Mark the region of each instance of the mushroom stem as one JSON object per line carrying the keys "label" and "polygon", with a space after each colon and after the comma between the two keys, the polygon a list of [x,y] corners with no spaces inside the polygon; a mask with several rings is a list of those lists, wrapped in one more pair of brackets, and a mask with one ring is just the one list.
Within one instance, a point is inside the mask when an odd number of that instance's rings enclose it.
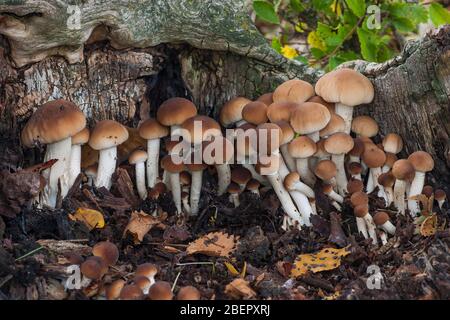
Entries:
{"label": "mushroom stem", "polygon": [[164,170],[162,180],[163,183],[165,184],[168,191],[171,191],[172,189],[170,181],[169,172],[166,170]]}
{"label": "mushroom stem", "polygon": [[42,196],[42,203],[53,208],[55,207],[58,193],[58,181],[60,181],[61,189],[61,197],[64,197],[68,191],[68,181],[69,183],[68,168],[71,152],[71,137],[67,138],[49,145],[48,143],[44,161],[48,161],[52,159],[57,159],[58,161],[49,169],[45,171],[45,178],[48,180]]}
{"label": "mushroom stem", "polygon": [[320,139],[320,135],[319,131],[315,132],[314,132],[307,135],[309,138],[315,142],[318,142]]}
{"label": "mushroom stem", "polygon": [[81,145],[79,144],[74,144],[76,145],[72,145],[71,150],[70,158],[69,171],[69,183],[68,187],[70,188],[74,183],[81,171]]}
{"label": "mushroom stem", "polygon": [[[415,176],[411,184],[410,189],[408,194],[408,198],[409,198],[413,197],[422,193],[422,191],[425,179],[425,173],[423,172],[416,171]],[[420,211],[419,201],[415,200],[408,199],[408,208],[410,212],[411,216],[416,217],[418,213],[419,214],[421,210]]]}
{"label": "mushroom stem", "polygon": [[364,238],[367,239],[368,239],[369,236],[367,230],[365,222],[363,218],[357,217],[356,216],[356,221],[358,232],[363,234]]}
{"label": "mushroom stem", "polygon": [[357,163],[361,163],[360,157],[359,156],[349,155],[348,163],[352,163],[353,162]]}
{"label": "mushroom stem", "polygon": [[406,186],[406,181],[404,180],[397,179],[394,186],[394,205],[403,216],[405,213],[405,200],[404,198]]}
{"label": "mushroom stem", "polygon": [[298,210],[299,211],[303,221],[302,221],[301,225],[311,226],[310,217],[314,214],[311,206],[308,199],[303,193],[296,191],[290,191],[289,193],[297,206]]}
{"label": "mushroom stem", "polygon": [[192,171],[191,174],[191,183],[190,202],[191,214],[193,215],[197,215],[198,213],[200,196],[202,184],[203,170],[200,170],[196,171]]}
{"label": "mushroom stem", "polygon": [[240,204],[239,195],[238,193],[232,193],[234,194],[230,194],[229,199],[230,202],[234,204],[235,208],[239,207]]}
{"label": "mushroom stem", "polygon": [[178,214],[181,214],[182,211],[181,206],[181,189],[179,173],[173,173],[167,172],[170,182],[172,195],[177,211]]}
{"label": "mushroom stem", "polygon": [[139,196],[144,200],[147,198],[147,190],[145,180],[145,166],[144,162],[139,162],[141,163],[136,163],[135,167],[136,183],[137,188]]}
{"label": "mushroom stem", "polygon": [[271,184],[267,182],[269,181],[263,176],[257,173],[253,165],[246,162],[241,164],[243,167],[251,172],[253,178],[259,181],[262,185],[267,186]]}
{"label": "mushroom stem", "polygon": [[147,140],[147,150],[148,158],[146,162],[147,184],[148,188],[153,188],[156,182],[158,174],[159,169],[158,167],[159,159],[160,143],[160,139],[153,139],[151,140]]}
{"label": "mushroom stem", "polygon": [[375,188],[374,181],[373,183],[373,178],[372,174],[369,173],[367,182],[366,187],[366,192],[369,193],[373,192],[373,191]]}
{"label": "mushroom stem", "polygon": [[296,159],[297,171],[300,175],[300,179],[306,184],[311,187],[315,184],[315,177],[309,168],[308,162],[308,158],[298,158]]}
{"label": "mushroom stem", "polygon": [[327,195],[333,200],[340,204],[342,204],[344,202],[344,198],[333,190],[332,188],[331,190]]}
{"label": "mushroom stem", "polygon": [[183,208],[184,210],[187,214],[191,214],[191,209],[189,204],[188,197],[186,197],[182,199]]}
{"label": "mushroom stem", "polygon": [[288,150],[288,144],[283,144],[285,145],[280,146],[280,150],[284,159],[285,162],[290,172],[292,172],[296,171],[296,164],[294,159],[290,154]]}
{"label": "mushroom stem", "polygon": [[298,182],[295,182],[294,187],[295,190],[302,193],[309,198],[315,198],[315,194],[313,189],[307,185],[300,181],[296,181]]}
{"label": "mushroom stem", "polygon": [[387,242],[388,242],[386,233],[384,231],[380,231],[382,232],[379,232],[379,235],[383,246],[387,244]]}
{"label": "mushroom stem", "polygon": [[384,230],[386,232],[391,235],[394,235],[396,231],[396,227],[389,221],[386,221],[385,223],[380,226],[380,228]]}
{"label": "mushroom stem", "polygon": [[368,212],[363,218],[366,224],[369,236],[372,238],[372,243],[377,246],[377,242],[376,227],[372,217]]}
{"label": "mushroom stem", "polygon": [[[374,188],[377,187],[382,191],[383,190],[383,186],[380,185],[378,181],[379,176],[382,174],[382,170],[381,167],[377,167],[373,168],[370,168],[370,175],[372,176],[372,180]],[[369,190],[368,193],[370,193]]]}
{"label": "mushroom stem", "polygon": [[335,163],[337,171],[336,175],[336,179],[338,192],[341,196],[344,196],[347,191],[347,186],[348,182],[345,170],[344,159],[345,161],[345,154],[333,154],[332,157],[332,161]]}
{"label": "mushroom stem", "polygon": [[389,207],[392,203],[394,200],[394,192],[392,187],[384,187],[384,192],[386,203],[386,207]]}
{"label": "mushroom stem", "polygon": [[345,127],[344,132],[348,134],[350,134],[353,114],[353,107],[348,106],[341,103],[336,103],[335,106],[335,113],[343,118],[343,119],[345,123]]}
{"label": "mushroom stem", "polygon": [[229,165],[225,163],[225,164],[216,165],[216,168],[218,176],[218,196],[222,195],[226,192],[227,188],[231,181],[231,172],[230,167]]}
{"label": "mushroom stem", "polygon": [[171,137],[173,138],[177,138],[181,136],[181,126],[179,125],[172,125],[170,128]]}
{"label": "mushroom stem", "polygon": [[104,187],[109,190],[111,186],[111,178],[114,172],[116,167],[117,155],[117,149],[115,145],[113,147],[106,149],[100,150],[99,155],[98,171],[96,180],[95,185],[97,188]]}

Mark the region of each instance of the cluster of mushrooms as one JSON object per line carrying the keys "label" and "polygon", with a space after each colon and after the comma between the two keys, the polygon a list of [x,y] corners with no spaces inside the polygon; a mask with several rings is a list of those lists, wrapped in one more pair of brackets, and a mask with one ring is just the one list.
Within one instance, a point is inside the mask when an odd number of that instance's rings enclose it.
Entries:
{"label": "cluster of mushrooms", "polygon": [[[100,297],[109,300],[141,300],[145,299],[154,300],[172,300],[174,297],[172,286],[166,281],[159,281],[155,279],[159,269],[153,263],[144,263],[137,266],[136,270],[127,276],[116,280],[104,287],[98,286],[104,289],[99,290]],[[107,241],[102,241],[93,246],[92,255],[84,259],[80,255],[73,254],[68,257],[69,262],[79,266],[82,277],[80,285],[83,289],[96,284],[102,284],[105,277],[108,273],[110,269],[114,267],[119,258],[119,251],[116,245]],[[194,286],[184,286],[179,289],[175,299],[180,300],[200,300],[201,296],[200,292]]]}
{"label": "cluster of mushrooms", "polygon": [[[197,107],[185,98],[170,98],[159,107],[156,119],[148,119],[141,123],[138,129],[140,136],[147,141],[147,150],[136,150],[130,154],[128,161],[136,169],[136,187],[141,198],[156,198],[164,190],[171,190],[178,214],[198,215],[202,186],[202,180],[205,169],[214,167],[217,174],[218,195],[229,194],[229,199],[235,206],[239,206],[239,195],[246,190],[259,196],[261,190],[273,189],[286,213],[282,228],[311,226],[310,216],[317,214],[314,187],[318,184],[339,211],[345,198],[349,197],[353,206],[359,232],[377,244],[376,228],[380,230],[383,243],[387,235],[396,232],[386,212],[380,211],[373,215],[369,211],[367,195],[374,192],[385,201],[386,209],[391,206],[403,216],[407,210],[415,218],[421,211],[416,195],[422,194],[426,173],[433,169],[434,161],[428,153],[421,151],[414,152],[406,159],[396,159],[403,147],[402,137],[394,133],[385,134],[378,145],[371,139],[379,134],[379,127],[375,120],[368,116],[353,117],[353,108],[371,102],[375,96],[371,81],[357,71],[343,68],[326,74],[313,86],[307,82],[295,79],[284,82],[272,93],[265,94],[254,101],[241,97],[233,98],[221,108],[219,122],[209,117],[197,114]],[[59,189],[63,198],[80,173],[81,145],[88,143],[91,148],[99,151],[98,166],[85,172],[95,186],[109,188],[117,163],[117,147],[128,139],[128,130],[119,123],[109,120],[100,121],[90,132],[86,127],[86,119],[77,106],[65,100],[55,100],[45,104],[34,113],[22,132],[23,145],[47,144],[46,160],[58,159],[57,163],[45,172],[48,183],[40,199],[41,204],[54,206]],[[434,196],[441,206],[445,199],[445,192],[437,189]],[[165,155],[161,157],[161,142],[164,138]]]}

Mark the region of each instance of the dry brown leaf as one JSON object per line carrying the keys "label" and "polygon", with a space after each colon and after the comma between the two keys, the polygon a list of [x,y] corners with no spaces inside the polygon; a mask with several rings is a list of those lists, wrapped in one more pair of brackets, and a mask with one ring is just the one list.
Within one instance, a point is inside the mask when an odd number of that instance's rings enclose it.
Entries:
{"label": "dry brown leaf", "polygon": [[237,278],[230,283],[225,287],[225,294],[234,299],[248,299],[252,298],[256,296],[256,292],[249,286],[249,282],[241,278]]}
{"label": "dry brown leaf", "polygon": [[156,225],[160,224],[160,221],[156,218],[141,211],[140,212],[134,211],[131,215],[129,222],[124,231],[123,238],[126,234],[128,232],[133,235],[134,241],[136,244],[142,242],[145,235]]}
{"label": "dry brown leaf", "polygon": [[229,235],[225,233],[219,232],[214,232],[205,235],[189,244],[186,250],[187,253],[190,254],[200,253],[208,256],[219,257],[227,257],[235,250],[238,238],[233,235]]}
{"label": "dry brown leaf", "polygon": [[437,230],[437,216],[438,215],[434,214],[430,216],[429,216],[421,223],[420,228],[420,233],[421,235],[426,237],[431,236],[435,234]]}
{"label": "dry brown leaf", "polygon": [[78,208],[74,214],[72,215],[69,214],[69,218],[73,220],[79,221],[85,224],[88,229],[92,230],[96,228],[103,228],[105,225],[105,223],[103,215],[99,211],[91,209],[85,208]]}
{"label": "dry brown leaf", "polygon": [[77,242],[61,240],[42,239],[35,241],[40,245],[50,251],[63,256],[69,254],[90,255],[92,251],[92,248],[86,245]]}
{"label": "dry brown leaf", "polygon": [[313,254],[303,254],[298,256],[293,266],[291,273],[291,277],[298,277],[303,275],[309,272],[317,273],[318,272],[335,269],[340,266],[341,262],[341,258],[347,256],[350,252],[347,247],[340,249],[330,248],[326,248],[319,251]]}

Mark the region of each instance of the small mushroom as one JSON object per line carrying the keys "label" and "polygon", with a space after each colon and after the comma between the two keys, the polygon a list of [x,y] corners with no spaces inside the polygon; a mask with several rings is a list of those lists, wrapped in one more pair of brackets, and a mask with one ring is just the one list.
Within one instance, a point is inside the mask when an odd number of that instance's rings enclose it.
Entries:
{"label": "small mushroom", "polygon": [[109,266],[113,266],[117,263],[119,256],[119,251],[117,247],[114,243],[107,241],[101,241],[103,242],[99,242],[93,247],[92,252],[93,255],[102,258]]}
{"label": "small mushroom", "polygon": [[370,194],[377,186],[381,190],[383,190],[382,186],[378,182],[378,178],[382,173],[381,167],[383,166],[386,161],[386,155],[383,150],[382,150],[373,144],[369,146],[366,145],[362,158],[364,162],[370,169],[370,173],[373,182],[372,185],[367,184],[366,190]]}
{"label": "small mushroom", "polygon": [[314,88],[311,84],[305,81],[297,79],[294,79],[286,81],[277,87],[273,94],[273,102],[288,102],[303,103],[315,95]]}
{"label": "small mushroom", "polygon": [[247,122],[242,118],[242,112],[244,108],[247,104],[251,102],[249,99],[242,97],[236,97],[229,101],[221,108],[219,118],[221,123],[225,128],[232,127],[232,126],[237,127]]}
{"label": "small mushroom", "polygon": [[128,160],[130,164],[135,166],[136,185],[139,195],[143,200],[147,198],[147,193],[145,168],[145,163],[148,158],[147,152],[140,150],[135,150],[130,156]]}
{"label": "small mushroom", "polygon": [[107,300],[115,300],[119,299],[121,291],[126,284],[126,282],[122,279],[117,279],[108,286],[105,289],[105,295]]}
{"label": "small mushroom", "polygon": [[358,137],[371,138],[377,135],[379,131],[379,127],[377,123],[373,118],[369,116],[363,115],[364,116],[359,116],[354,118],[352,122],[351,129],[356,135]]}
{"label": "small mushroom", "polygon": [[352,179],[361,180],[362,180],[362,178],[361,174],[363,169],[361,163],[357,162],[351,162],[348,166],[348,170],[350,174]]}
{"label": "small mushroom", "polygon": [[[369,208],[367,204],[362,204],[360,205],[359,205],[354,208],[354,212],[355,216],[363,219],[365,223],[366,229],[367,227],[367,232],[369,236],[372,240],[372,244],[377,245],[378,242],[377,239],[375,224],[372,217],[369,212]],[[364,233],[361,228],[360,232]]]}
{"label": "small mushroom", "polygon": [[173,198],[178,214],[181,214],[182,211],[181,200],[180,172],[185,171],[185,167],[183,163],[178,163],[173,160],[171,155],[166,155],[161,161],[161,167],[167,172],[168,178],[170,182],[171,190]]}
{"label": "small mushroom", "polygon": [[333,161],[329,160],[322,160],[317,163],[317,164],[314,170],[315,175],[319,178],[325,183],[330,184],[334,186],[336,186],[336,178],[337,170],[336,165]]}
{"label": "small mushroom", "polygon": [[148,297],[152,300],[171,300],[173,299],[173,295],[171,287],[169,283],[165,281],[157,281],[151,286],[149,290]]}
{"label": "small mushroom", "polygon": [[201,295],[199,290],[192,286],[187,286],[180,288],[180,289],[176,297],[176,300],[199,300],[201,299]]}
{"label": "small mushroom", "polygon": [[390,222],[390,218],[388,214],[384,211],[380,211],[375,214],[373,218],[375,225],[391,235],[394,235],[396,231],[396,227]]}
{"label": "small mushroom", "polygon": [[445,191],[441,189],[437,189],[434,194],[435,198],[438,203],[440,210],[442,210],[447,197]]}
{"label": "small mushroom", "polygon": [[190,101],[184,98],[179,98],[177,97],[166,100],[158,109],[157,112],[157,118],[158,122],[164,126],[170,127],[171,135],[173,140],[180,136],[179,129],[182,123],[188,119],[197,115],[197,109],[195,105]]}
{"label": "small mushroom", "polygon": [[324,106],[320,104],[312,102],[305,102],[297,107],[292,111],[290,119],[290,123],[295,132],[302,135],[307,135],[315,142],[320,141],[320,136],[319,132],[327,126],[331,119],[331,115],[328,109]]}
{"label": "small mushroom", "polygon": [[258,180],[252,178],[247,182],[246,189],[250,191],[251,193],[255,194],[258,198],[260,197],[259,188],[261,184],[260,183]]}
{"label": "small mushroom", "polygon": [[290,142],[288,147],[289,153],[296,161],[296,167],[299,174],[304,183],[311,187],[315,182],[315,177],[309,168],[308,160],[316,153],[317,148],[315,142],[307,136],[301,136],[296,138]]}
{"label": "small mushroom", "polygon": [[150,283],[153,284],[155,283],[155,277],[158,272],[158,268],[154,264],[150,263],[145,263],[137,266],[135,273],[135,277],[139,276],[143,276],[149,279]]}
{"label": "small mushroom", "polygon": [[86,144],[89,140],[90,133],[88,128],[85,128],[73,136],[72,137],[72,144],[70,157],[69,172],[69,188],[71,188],[81,171],[81,149],[82,145]]}
{"label": "small mushroom", "polygon": [[148,278],[144,276],[137,276],[133,279],[133,283],[140,288],[143,294],[146,295],[147,295],[152,284]]}
{"label": "small mushroom", "polygon": [[239,195],[241,193],[241,189],[239,185],[236,183],[232,182],[228,185],[227,190],[228,194],[229,192],[229,201],[234,204],[235,209],[236,208],[239,207],[240,204]]}
{"label": "small mushroom", "polygon": [[120,300],[142,300],[144,296],[143,292],[139,286],[135,284],[127,284],[129,285],[125,285],[121,291],[120,296]]}
{"label": "small mushroom", "polygon": [[380,175],[378,179],[378,183],[383,187],[384,191],[386,207],[389,207],[394,200],[394,194],[393,187],[395,183],[395,178],[391,172],[387,172]]}
{"label": "small mushroom", "polygon": [[411,184],[408,196],[408,208],[410,212],[411,216],[416,217],[420,212],[419,200],[410,199],[413,197],[422,193],[422,190],[424,185],[426,172],[432,171],[434,167],[434,161],[430,154],[426,152],[422,151],[416,151],[409,156],[408,159],[414,168],[415,170],[415,175],[413,180]]}
{"label": "small mushroom", "polygon": [[414,168],[409,160],[404,159],[400,159],[395,162],[392,168],[392,173],[396,180],[394,186],[394,204],[400,213],[404,215],[405,213],[405,200],[406,186],[407,182],[413,180],[415,173]]}

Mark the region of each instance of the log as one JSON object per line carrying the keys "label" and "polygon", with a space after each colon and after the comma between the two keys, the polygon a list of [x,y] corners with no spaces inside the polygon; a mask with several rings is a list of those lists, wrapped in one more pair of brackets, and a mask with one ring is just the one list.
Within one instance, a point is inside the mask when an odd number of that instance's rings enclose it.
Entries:
{"label": "log", "polygon": [[[264,93],[271,91],[284,80],[298,78],[314,83],[323,72],[310,68],[299,62],[286,59],[274,51],[254,26],[248,15],[248,0],[189,0],[83,1],[76,10],[59,0],[20,0],[0,4],[0,55],[0,131],[15,136],[36,107],[50,99],[63,97],[77,103],[87,115],[91,122],[108,118],[118,120],[130,126],[136,126],[141,120],[154,115],[161,102],[170,97],[181,96],[192,99],[201,113],[216,117],[222,105],[232,97],[240,95],[253,99]],[[379,122],[382,134],[396,132],[402,135],[406,143],[404,155],[420,149],[431,153],[437,162],[432,176],[439,185],[448,185],[450,181],[450,58],[450,26],[446,25],[407,45],[400,56],[379,65],[356,60],[346,65],[357,69],[369,77],[375,86],[376,98],[372,104],[359,108],[358,112],[372,115]],[[79,11],[80,23],[75,29],[77,13]]]}

